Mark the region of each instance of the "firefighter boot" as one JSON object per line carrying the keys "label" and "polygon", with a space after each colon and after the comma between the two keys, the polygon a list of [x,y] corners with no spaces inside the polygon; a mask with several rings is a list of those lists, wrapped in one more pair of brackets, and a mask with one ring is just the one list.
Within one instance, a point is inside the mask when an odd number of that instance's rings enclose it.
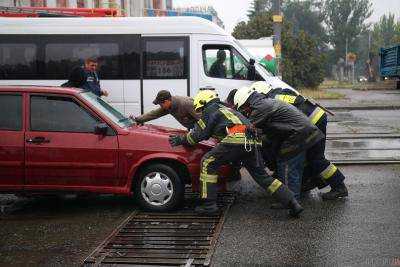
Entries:
{"label": "firefighter boot", "polygon": [[285,184],[281,184],[277,190],[273,193],[273,197],[278,201],[285,207],[289,208],[289,215],[293,217],[298,217],[300,213],[304,210],[303,208],[295,198],[293,194],[288,188]]}
{"label": "firefighter boot", "polygon": [[323,200],[334,200],[339,198],[346,197],[348,196],[348,192],[347,188],[344,183],[342,183],[340,184],[335,186],[331,186],[331,190],[329,192],[325,193],[323,193],[321,197],[322,197]]}
{"label": "firefighter boot", "polygon": [[204,181],[201,180],[201,204],[199,205],[195,208],[195,212],[200,215],[215,215],[218,211],[217,202],[216,204],[217,196],[217,192],[218,188],[217,183],[210,182]]}

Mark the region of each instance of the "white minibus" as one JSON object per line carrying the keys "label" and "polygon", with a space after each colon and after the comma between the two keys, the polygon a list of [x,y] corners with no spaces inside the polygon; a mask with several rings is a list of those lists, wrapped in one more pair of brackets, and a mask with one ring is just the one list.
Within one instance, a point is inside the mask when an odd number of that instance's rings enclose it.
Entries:
{"label": "white minibus", "polygon": [[[71,70],[75,67],[83,64],[84,58],[93,57],[99,59],[99,73],[102,88],[108,90],[109,94],[106,100],[126,115],[137,115],[155,108],[152,101],[159,90],[165,89],[176,95],[194,96],[199,88],[210,87],[217,89],[221,99],[225,99],[231,89],[247,85],[256,80],[265,80],[276,87],[290,87],[278,78],[273,76],[251,58],[250,54],[229,34],[215,24],[202,18],[190,17],[123,17],[119,18],[0,18],[0,85],[60,85],[66,81]],[[210,70],[217,59],[217,53],[225,55],[224,65],[226,70],[222,75]],[[171,117],[154,121],[153,123],[175,127],[179,125]]]}

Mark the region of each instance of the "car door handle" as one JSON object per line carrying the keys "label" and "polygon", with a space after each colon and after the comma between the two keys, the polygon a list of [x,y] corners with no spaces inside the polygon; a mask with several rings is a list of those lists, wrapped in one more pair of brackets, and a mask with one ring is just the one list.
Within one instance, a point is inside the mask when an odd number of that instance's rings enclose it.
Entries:
{"label": "car door handle", "polygon": [[34,137],[33,139],[31,138],[26,140],[27,143],[39,144],[44,143],[49,143],[50,141],[51,140],[44,138],[46,137]]}

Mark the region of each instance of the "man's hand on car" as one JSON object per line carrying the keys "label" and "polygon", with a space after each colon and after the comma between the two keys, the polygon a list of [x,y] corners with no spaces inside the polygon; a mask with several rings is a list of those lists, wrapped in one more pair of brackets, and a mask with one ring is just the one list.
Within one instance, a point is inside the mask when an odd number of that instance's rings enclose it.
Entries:
{"label": "man's hand on car", "polygon": [[138,119],[138,118],[133,115],[130,115],[129,118],[133,120],[135,122],[136,122],[137,125],[143,125],[144,123]]}
{"label": "man's hand on car", "polygon": [[108,91],[106,90],[101,90],[101,95],[102,95],[106,97],[110,96],[109,95]]}
{"label": "man's hand on car", "polygon": [[177,146],[185,144],[184,143],[185,138],[184,136],[176,135],[172,135],[170,136],[169,137],[169,142],[173,148],[174,147]]}

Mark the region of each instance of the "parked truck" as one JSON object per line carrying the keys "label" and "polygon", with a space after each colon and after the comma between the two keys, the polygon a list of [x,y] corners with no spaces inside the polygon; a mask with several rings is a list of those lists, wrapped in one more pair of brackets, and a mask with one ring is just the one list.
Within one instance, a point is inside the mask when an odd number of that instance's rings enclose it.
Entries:
{"label": "parked truck", "polygon": [[387,48],[381,48],[380,51],[380,73],[381,77],[396,80],[397,82],[397,89],[400,89],[400,44]]}

